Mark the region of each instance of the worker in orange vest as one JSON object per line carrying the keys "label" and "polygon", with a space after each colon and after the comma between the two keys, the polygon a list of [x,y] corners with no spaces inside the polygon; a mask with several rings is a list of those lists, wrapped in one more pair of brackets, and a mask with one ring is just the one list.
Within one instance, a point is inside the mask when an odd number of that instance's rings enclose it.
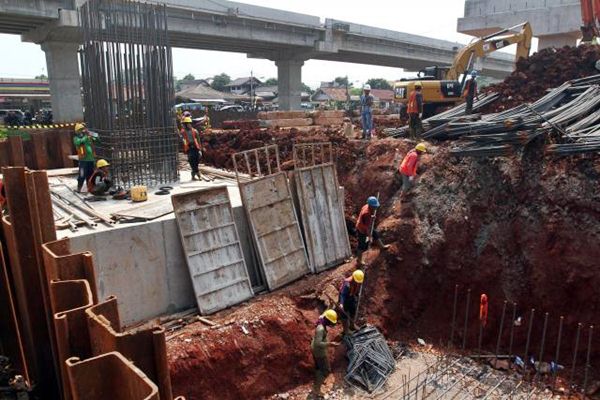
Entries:
{"label": "worker in orange vest", "polygon": [[402,161],[399,167],[399,172],[402,179],[402,194],[406,194],[410,190],[414,184],[414,180],[417,174],[417,168],[418,162],[422,154],[427,152],[425,143],[419,143],[413,149],[408,152]]}
{"label": "worker in orange vest", "polygon": [[422,86],[421,82],[416,82],[414,85],[414,90],[410,93],[407,108],[407,112],[409,116],[409,133],[411,138],[415,139],[421,134],[422,130],[422,124],[421,120],[423,112],[423,103]]}
{"label": "worker in orange vest", "polygon": [[199,133],[192,125],[192,118],[188,116],[182,119],[183,126],[180,133],[183,143],[184,153],[187,153],[189,165],[190,163],[192,180],[200,179],[199,164],[201,153],[201,149],[199,141]]}
{"label": "worker in orange vest", "polygon": [[376,210],[380,207],[379,201],[376,197],[372,196],[368,198],[367,203],[362,207],[355,226],[358,238],[357,257],[357,262],[359,267],[364,265],[362,260],[363,254],[368,248],[370,243],[374,243],[378,247],[386,251],[390,246],[383,243],[379,236],[378,231],[374,229],[374,219]]}

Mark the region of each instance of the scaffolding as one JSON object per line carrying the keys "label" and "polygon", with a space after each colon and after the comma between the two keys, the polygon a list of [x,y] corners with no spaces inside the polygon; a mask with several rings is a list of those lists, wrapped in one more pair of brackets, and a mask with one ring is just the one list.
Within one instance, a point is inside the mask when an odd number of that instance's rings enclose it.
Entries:
{"label": "scaffolding", "polygon": [[99,134],[99,141],[96,147],[97,156],[108,160],[111,164],[111,171],[116,184],[127,187],[141,184],[153,186],[178,180],[178,140],[173,109],[174,101],[174,87],[172,69],[172,55],[168,40],[166,5],[156,5],[124,0],[90,0],[78,9],[83,33],[83,44],[80,50],[84,106],[84,117],[89,129]]}

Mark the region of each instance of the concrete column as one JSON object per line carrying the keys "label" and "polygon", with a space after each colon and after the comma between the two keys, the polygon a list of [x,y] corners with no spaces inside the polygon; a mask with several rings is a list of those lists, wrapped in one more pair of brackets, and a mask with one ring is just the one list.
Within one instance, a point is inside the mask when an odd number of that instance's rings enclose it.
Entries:
{"label": "concrete column", "polygon": [[278,87],[279,109],[287,111],[290,110],[301,110],[301,91],[302,93],[301,69],[304,63],[304,60],[287,59],[282,60],[276,60],[275,62],[278,68]]}
{"label": "concrete column", "polygon": [[45,52],[52,104],[53,117],[55,122],[70,122],[83,120],[83,111],[79,68],[78,61],[78,44],[69,42],[56,42],[48,41],[41,44],[41,48]]}
{"label": "concrete column", "polygon": [[546,48],[561,48],[565,46],[576,46],[578,37],[580,35],[564,34],[556,34],[554,35],[541,35],[537,38],[539,39],[538,46],[538,50]]}

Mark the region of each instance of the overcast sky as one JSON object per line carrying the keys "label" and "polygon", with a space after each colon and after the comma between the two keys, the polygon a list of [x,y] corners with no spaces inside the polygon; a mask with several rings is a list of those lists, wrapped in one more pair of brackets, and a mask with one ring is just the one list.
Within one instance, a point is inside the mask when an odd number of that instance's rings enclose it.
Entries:
{"label": "overcast sky", "polygon": [[[457,19],[463,15],[464,0],[422,0],[418,1],[400,0],[359,1],[353,0],[245,0],[240,2],[319,16],[322,20],[326,18],[333,18],[377,27],[464,43],[468,43],[472,38],[456,32]],[[180,78],[189,73],[198,78],[211,77],[224,71],[233,78],[250,75],[251,69],[257,78],[276,77],[277,71],[273,62],[265,60],[249,59],[244,54],[183,49],[174,49],[174,75]],[[348,76],[351,82],[362,83],[370,78],[379,77],[394,80],[403,75],[402,69],[355,64],[309,60],[304,65],[302,72],[304,82],[315,89],[321,81],[332,80],[337,76]],[[0,44],[1,54],[10,55],[0,65],[0,77],[29,78],[47,72],[44,54],[38,45],[21,42],[19,36],[0,34]]]}

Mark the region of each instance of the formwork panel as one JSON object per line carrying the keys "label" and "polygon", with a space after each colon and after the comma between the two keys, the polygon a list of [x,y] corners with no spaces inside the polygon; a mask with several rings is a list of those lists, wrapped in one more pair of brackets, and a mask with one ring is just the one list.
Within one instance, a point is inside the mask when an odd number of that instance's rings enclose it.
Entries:
{"label": "formwork panel", "polygon": [[209,314],[244,301],[252,297],[253,293],[236,226],[227,187],[223,186],[171,196],[181,239],[199,310],[203,314]]}
{"label": "formwork panel", "polygon": [[352,255],[344,216],[342,192],[339,188],[335,167],[332,163],[303,168],[296,170],[294,176],[295,185],[308,252],[313,272],[319,272],[343,262],[343,261]]}
{"label": "formwork panel", "polygon": [[253,240],[258,251],[260,260],[267,283],[268,288],[272,290],[291,282],[310,272],[310,267],[297,218],[289,186],[285,172],[281,172],[239,184],[243,202],[252,231]]}

